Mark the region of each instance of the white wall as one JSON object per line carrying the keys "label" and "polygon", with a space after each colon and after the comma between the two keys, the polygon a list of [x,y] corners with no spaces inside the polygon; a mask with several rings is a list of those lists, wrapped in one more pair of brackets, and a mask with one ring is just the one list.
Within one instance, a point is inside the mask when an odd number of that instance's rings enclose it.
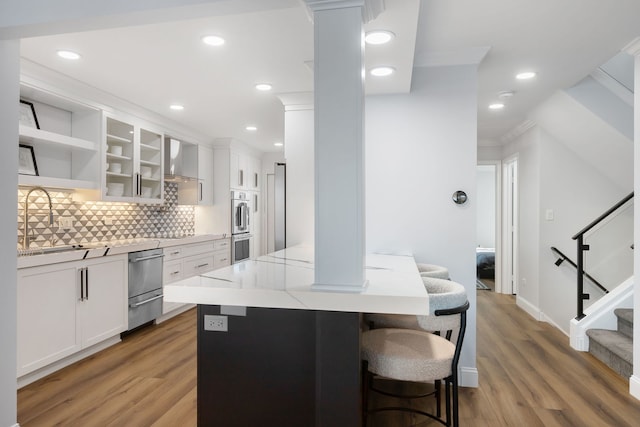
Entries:
{"label": "white wall", "polygon": [[539,269],[538,249],[539,245],[539,223],[538,218],[539,204],[539,179],[540,171],[539,128],[533,128],[526,132],[509,145],[504,147],[505,158],[516,155],[518,159],[519,228],[518,235],[518,274],[517,281],[518,293],[517,298],[520,305],[524,307],[539,307],[538,275]]}
{"label": "white wall", "polygon": [[[640,400],[640,327],[636,326],[634,329],[633,344],[633,375],[630,379],[630,393]],[[634,192],[640,194],[640,108],[634,108]],[[636,281],[634,285],[634,325],[640,325],[640,294]],[[640,209],[636,209],[634,215],[634,242],[640,242]],[[635,74],[634,87],[640,87],[640,56],[636,52],[634,74]],[[634,250],[634,274],[640,272],[640,250]],[[634,93],[634,105],[640,105],[640,90]]]}
{"label": "white wall", "polygon": [[0,94],[0,138],[3,154],[0,158],[0,191],[5,209],[0,209],[0,267],[3,277],[0,290],[0,426],[7,427],[16,424],[16,390],[17,386],[16,375],[16,333],[17,329],[16,316],[16,307],[17,259],[15,241],[17,225],[15,205],[17,207],[17,146],[18,134],[19,66],[19,40],[0,40]]}
{"label": "white wall", "polygon": [[[449,267],[452,279],[466,286],[471,307],[468,319],[468,330],[461,362],[464,383],[472,385],[475,373],[476,325],[475,255],[476,233],[476,116],[477,68],[473,66],[414,68],[411,94],[405,95],[368,96],[365,101],[366,159],[366,229],[367,252],[378,251],[412,252],[418,262],[428,262]],[[451,198],[456,189],[468,193],[469,201],[463,205],[455,205]]]}
{"label": "white wall", "polygon": [[477,221],[477,235],[476,242],[477,246],[485,248],[496,248],[495,236],[496,231],[495,227],[496,223],[496,167],[493,165],[479,165],[477,168],[477,207],[476,211]]}
{"label": "white wall", "polygon": [[[576,243],[571,237],[628,193],[607,177],[595,170],[591,164],[575,154],[570,148],[537,125],[505,148],[506,156],[518,152],[519,170],[520,219],[518,256],[519,262],[519,282],[518,299],[520,304],[535,311],[528,310],[538,319],[551,322],[568,334],[571,318],[576,317],[576,270],[566,262],[559,267],[554,264],[557,258],[549,249],[553,245],[576,262]],[[606,278],[616,276],[602,269],[595,269],[596,252],[599,248],[594,242],[594,250],[587,254],[586,270],[593,266],[594,276]],[[588,286],[584,289],[595,297],[602,294]],[[631,267],[616,266],[614,273],[624,270],[630,273]],[[553,211],[553,220],[546,220],[547,210]],[[623,247],[627,245],[623,240],[618,246]]]}
{"label": "white wall", "polygon": [[314,160],[314,109],[295,109],[285,111],[285,156],[287,164],[286,189],[286,243],[287,247],[299,244],[314,245]]}

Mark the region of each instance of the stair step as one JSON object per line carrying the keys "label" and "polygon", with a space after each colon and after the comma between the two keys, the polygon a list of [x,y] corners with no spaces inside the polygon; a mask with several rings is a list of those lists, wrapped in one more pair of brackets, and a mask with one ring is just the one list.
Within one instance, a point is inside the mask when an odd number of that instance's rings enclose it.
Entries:
{"label": "stair step", "polygon": [[618,319],[618,331],[622,333],[630,338],[633,338],[633,309],[618,308],[614,310],[614,312]]}
{"label": "stair step", "polygon": [[623,377],[628,379],[633,373],[633,343],[631,338],[618,331],[599,329],[591,329],[586,331],[587,336],[589,336],[589,352],[599,359]]}

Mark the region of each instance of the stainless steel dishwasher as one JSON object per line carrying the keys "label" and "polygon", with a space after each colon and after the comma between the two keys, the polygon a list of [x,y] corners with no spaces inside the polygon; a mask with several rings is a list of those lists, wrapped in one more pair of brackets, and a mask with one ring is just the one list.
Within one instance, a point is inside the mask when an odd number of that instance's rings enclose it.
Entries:
{"label": "stainless steel dishwasher", "polygon": [[153,320],[162,315],[162,305],[163,291],[162,286],[163,264],[163,249],[153,249],[129,253],[128,261],[128,300],[129,304],[128,315],[128,331]]}

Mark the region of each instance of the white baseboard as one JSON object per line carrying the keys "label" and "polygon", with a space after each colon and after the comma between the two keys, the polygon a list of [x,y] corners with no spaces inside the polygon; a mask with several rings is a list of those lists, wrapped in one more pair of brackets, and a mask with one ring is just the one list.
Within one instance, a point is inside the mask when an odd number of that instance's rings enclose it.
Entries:
{"label": "white baseboard", "polygon": [[543,312],[540,313],[541,319],[541,320],[553,326],[557,329],[564,333],[567,337],[570,337],[570,333],[568,332],[549,317]]}
{"label": "white baseboard", "polygon": [[78,352],[58,361],[22,376],[17,379],[17,388],[19,389],[61,369],[68,366],[118,343],[122,340],[121,339],[119,334],[93,346]]}
{"label": "white baseboard", "polygon": [[538,321],[542,320],[541,316],[541,312],[538,307],[535,306],[525,299],[518,295],[516,297],[516,305],[522,309],[535,319]]}
{"label": "white baseboard", "polygon": [[640,376],[636,375],[632,375],[629,379],[629,390],[631,395],[637,399],[640,400]]}
{"label": "white baseboard", "polygon": [[471,387],[476,388],[479,386],[478,373],[477,368],[465,367],[460,367],[459,385],[463,387]]}

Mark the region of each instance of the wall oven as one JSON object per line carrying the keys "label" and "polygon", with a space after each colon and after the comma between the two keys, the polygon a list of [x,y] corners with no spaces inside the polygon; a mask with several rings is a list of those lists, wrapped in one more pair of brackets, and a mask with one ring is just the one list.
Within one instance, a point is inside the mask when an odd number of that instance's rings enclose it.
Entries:
{"label": "wall oven", "polygon": [[250,232],[249,216],[250,214],[249,195],[245,192],[233,191],[231,192],[232,204],[232,223],[231,234],[233,235]]}
{"label": "wall oven", "polygon": [[251,247],[252,239],[252,235],[248,233],[242,233],[244,234],[233,235],[231,240],[232,242],[231,251],[232,249],[232,263],[240,262],[250,258]]}

